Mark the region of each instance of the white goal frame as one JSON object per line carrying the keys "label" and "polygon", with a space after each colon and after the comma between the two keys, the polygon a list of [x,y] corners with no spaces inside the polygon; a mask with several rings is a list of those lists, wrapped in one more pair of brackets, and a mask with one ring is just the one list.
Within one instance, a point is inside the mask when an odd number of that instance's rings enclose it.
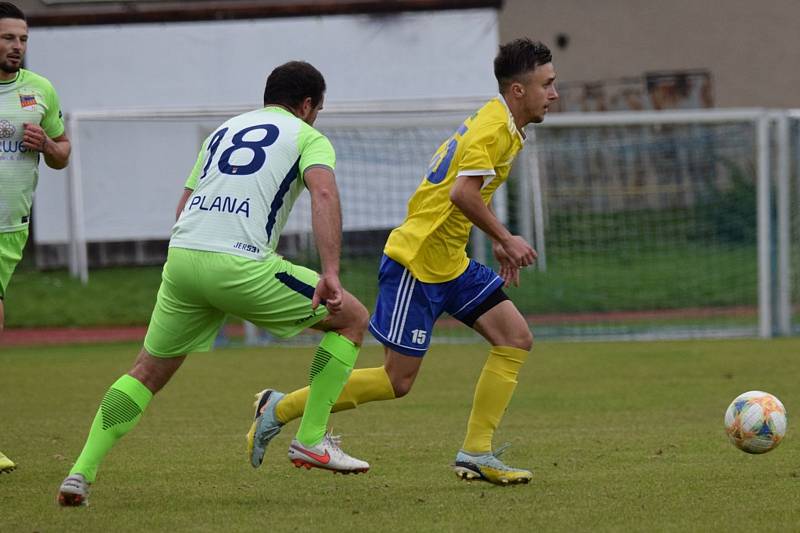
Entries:
{"label": "white goal frame", "polygon": [[[528,143],[535,142],[535,129],[543,128],[638,126],[668,124],[698,124],[751,123],[755,129],[756,147],[758,283],[759,336],[764,338],[791,333],[790,201],[789,197],[791,152],[789,129],[790,119],[800,119],[800,110],[772,110],[759,108],[679,111],[654,111],[551,114],[543,123],[529,129]],[[84,282],[88,281],[88,256],[83,214],[83,199],[81,159],[79,133],[84,122],[135,119],[226,118],[253,109],[249,107],[236,106],[216,109],[145,109],[109,112],[105,111],[75,111],[67,114],[66,121],[72,144],[72,159],[68,169],[69,272]],[[421,126],[439,126],[449,121],[457,124],[485,102],[486,98],[461,98],[448,100],[387,101],[367,103],[329,103],[319,119],[319,126],[374,127]],[[546,238],[544,228],[541,187],[541,168],[533,150],[531,156],[518,159],[515,171],[522,177],[520,207],[521,235],[534,244],[539,255],[539,269],[547,269]],[[775,164],[774,178],[777,194],[777,224],[772,228],[770,213],[773,160]],[[778,279],[773,279],[772,238],[774,230],[777,238],[775,273]],[[479,245],[476,259],[480,260],[485,246]],[[775,133],[774,153],[772,141],[773,129]]]}

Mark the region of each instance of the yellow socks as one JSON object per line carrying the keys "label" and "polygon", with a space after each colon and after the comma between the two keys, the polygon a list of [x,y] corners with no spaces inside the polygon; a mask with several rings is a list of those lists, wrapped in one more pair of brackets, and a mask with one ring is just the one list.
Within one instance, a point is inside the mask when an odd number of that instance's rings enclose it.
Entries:
{"label": "yellow socks", "polygon": [[467,433],[461,450],[473,453],[483,453],[492,451],[492,437],[505,411],[515,389],[519,370],[528,355],[528,351],[511,347],[499,346],[493,346],[489,352],[489,356],[479,378],[475,391],[472,409],[469,419]]}
{"label": "yellow socks", "polygon": [[[473,453],[483,453],[492,451],[492,437],[499,424],[516,387],[518,372],[528,355],[528,351],[511,347],[493,346],[477,384],[466,437],[461,449]],[[383,367],[353,370],[331,412],[352,409],[366,402],[394,399],[395,395],[391,382]],[[309,388],[305,387],[285,395],[276,407],[276,418],[283,423],[302,417],[309,394]]]}
{"label": "yellow socks", "polygon": [[[382,400],[394,399],[395,395],[391,382],[383,367],[376,368],[354,369],[351,374],[331,412],[352,409],[363,403]],[[309,386],[287,394],[280,401],[276,407],[275,415],[280,422],[284,423],[302,417],[309,393]]]}

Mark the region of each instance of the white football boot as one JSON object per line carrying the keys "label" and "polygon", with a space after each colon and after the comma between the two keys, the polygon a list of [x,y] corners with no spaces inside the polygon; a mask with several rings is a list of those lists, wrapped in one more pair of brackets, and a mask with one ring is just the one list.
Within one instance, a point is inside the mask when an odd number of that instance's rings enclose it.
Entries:
{"label": "white football boot", "polygon": [[290,460],[296,467],[315,468],[325,469],[344,474],[355,473],[366,473],[369,469],[370,465],[366,462],[350,456],[339,447],[340,437],[327,433],[322,441],[317,445],[310,447],[304,446],[295,438],[289,447],[288,456]]}

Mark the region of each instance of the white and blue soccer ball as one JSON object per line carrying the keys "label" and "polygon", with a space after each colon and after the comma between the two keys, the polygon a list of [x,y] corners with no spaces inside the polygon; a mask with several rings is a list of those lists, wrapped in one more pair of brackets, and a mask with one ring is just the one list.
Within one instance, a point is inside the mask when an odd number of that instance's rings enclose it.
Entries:
{"label": "white and blue soccer ball", "polygon": [[785,435],[787,427],[786,411],[780,400],[772,394],[761,391],[748,391],[735,398],[726,411],[724,421],[725,429],[732,443],[741,450],[753,454],[761,454],[770,451],[779,445]]}

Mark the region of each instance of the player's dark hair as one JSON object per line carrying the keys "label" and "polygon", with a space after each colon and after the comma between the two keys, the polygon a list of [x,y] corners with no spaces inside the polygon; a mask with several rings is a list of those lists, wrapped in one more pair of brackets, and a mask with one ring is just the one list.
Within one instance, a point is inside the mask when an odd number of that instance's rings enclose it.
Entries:
{"label": "player's dark hair", "polygon": [[500,46],[498,54],[494,61],[494,71],[501,93],[513,82],[519,81],[520,77],[534,70],[538,66],[552,62],[552,55],[550,49],[543,43],[526,38],[520,38]]}
{"label": "player's dark hair", "polygon": [[283,105],[294,109],[303,103],[306,97],[310,97],[313,105],[317,106],[322,99],[326,88],[324,77],[315,67],[305,61],[291,61],[275,68],[267,78],[264,94],[264,105],[277,104]]}
{"label": "player's dark hair", "polygon": [[24,13],[15,5],[11,3],[7,2],[0,2],[0,18],[9,18],[20,19],[24,21],[26,20]]}

